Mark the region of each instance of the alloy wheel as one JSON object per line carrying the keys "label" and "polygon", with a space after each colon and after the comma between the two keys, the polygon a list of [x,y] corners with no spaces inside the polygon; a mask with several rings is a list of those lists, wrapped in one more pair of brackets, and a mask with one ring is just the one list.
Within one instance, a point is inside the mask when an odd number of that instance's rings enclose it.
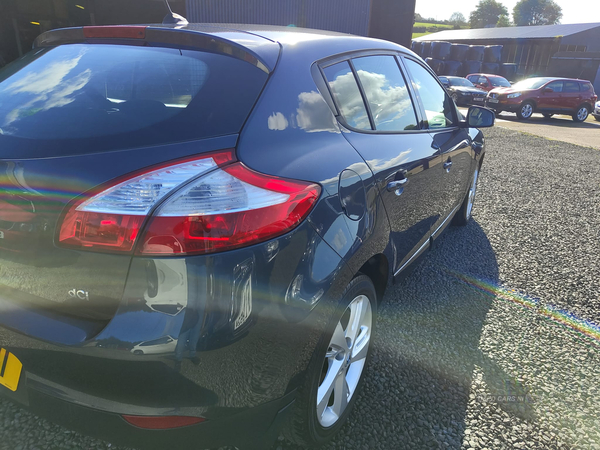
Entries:
{"label": "alloy wheel", "polygon": [[330,341],[323,365],[321,379],[317,392],[317,417],[321,425],[325,428],[333,426],[340,418],[346,409],[350,400],[355,392],[365,365],[370,343],[373,317],[370,299],[365,295],[357,295],[348,306],[336,326]]}
{"label": "alloy wheel", "polygon": [[522,117],[527,118],[531,117],[531,116],[533,113],[533,106],[529,103],[527,103],[521,107],[521,113]]}
{"label": "alloy wheel", "polygon": [[587,108],[585,107],[583,107],[578,110],[577,115],[578,120],[582,122],[586,120],[588,116],[589,113]]}

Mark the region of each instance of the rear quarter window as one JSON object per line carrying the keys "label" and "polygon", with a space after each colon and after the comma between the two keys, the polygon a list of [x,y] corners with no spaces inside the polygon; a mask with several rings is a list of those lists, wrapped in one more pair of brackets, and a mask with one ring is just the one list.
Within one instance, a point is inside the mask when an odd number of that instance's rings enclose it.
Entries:
{"label": "rear quarter window", "polygon": [[39,157],[98,152],[193,140],[239,132],[267,79],[267,74],[249,63],[225,55],[188,50],[111,45],[72,44],[35,50],[11,67],[10,72],[0,72],[0,157]]}

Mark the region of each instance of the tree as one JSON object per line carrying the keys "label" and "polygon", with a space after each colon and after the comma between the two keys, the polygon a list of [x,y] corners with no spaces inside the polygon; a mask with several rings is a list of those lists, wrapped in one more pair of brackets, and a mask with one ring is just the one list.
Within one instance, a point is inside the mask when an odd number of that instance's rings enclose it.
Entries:
{"label": "tree", "polygon": [[469,20],[471,28],[483,28],[490,25],[494,26],[498,22],[500,15],[509,15],[507,8],[495,0],[481,0],[474,11],[471,12]]}
{"label": "tree", "polygon": [[513,17],[515,25],[519,26],[538,25],[547,25],[559,23],[559,22],[562,17],[562,10],[560,6],[552,0],[520,0],[515,6],[513,10]]}
{"label": "tree", "polygon": [[466,20],[463,14],[459,12],[454,12],[450,17],[449,21],[448,22],[456,28],[460,28],[460,27],[465,25],[466,24]]}
{"label": "tree", "polygon": [[508,16],[509,15],[502,15],[500,16],[497,23],[496,22],[496,27],[508,27],[512,26],[512,25]]}

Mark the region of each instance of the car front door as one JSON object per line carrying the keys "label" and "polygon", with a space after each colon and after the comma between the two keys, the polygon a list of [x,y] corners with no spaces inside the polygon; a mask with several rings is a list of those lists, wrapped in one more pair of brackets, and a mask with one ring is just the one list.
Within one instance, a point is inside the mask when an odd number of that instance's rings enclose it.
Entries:
{"label": "car front door", "polygon": [[426,129],[421,129],[421,121],[396,56],[389,54],[359,56],[322,68],[339,110],[338,120],[348,129],[343,135],[365,160],[373,172],[390,221],[391,231],[390,241],[395,254],[394,273],[399,272],[410,260],[428,247],[430,230],[441,214],[440,205],[434,173],[440,171],[441,159],[438,150],[431,147],[431,137]]}
{"label": "car front door", "polygon": [[432,232],[435,236],[442,231],[448,223],[449,217],[458,209],[465,197],[472,170],[473,156],[472,142],[467,129],[459,126],[457,112],[448,96],[430,70],[420,63],[410,58],[403,58],[409,73],[423,112],[427,119],[427,125],[431,138],[431,147],[438,151],[442,159],[442,164],[436,167],[432,177],[439,186],[442,213],[434,225]]}
{"label": "car front door", "polygon": [[537,100],[537,108],[539,112],[553,111],[560,108],[559,104],[559,100],[563,90],[563,81],[554,81],[549,83],[540,90],[539,98]]}

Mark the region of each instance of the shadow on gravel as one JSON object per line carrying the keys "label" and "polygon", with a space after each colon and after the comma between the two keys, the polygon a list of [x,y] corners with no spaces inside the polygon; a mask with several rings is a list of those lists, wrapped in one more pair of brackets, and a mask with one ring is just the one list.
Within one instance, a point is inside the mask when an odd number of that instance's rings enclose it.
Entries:
{"label": "shadow on gravel", "polygon": [[[460,448],[467,428],[466,420],[471,384],[476,373],[482,374],[494,399],[485,398],[480,401],[496,401],[513,396],[527,396],[522,387],[479,350],[480,336],[493,298],[461,280],[464,276],[495,284],[498,280],[498,267],[495,255],[487,237],[477,222],[472,220],[465,228],[451,228],[442,236],[428,255],[405,280],[395,285],[387,292],[379,313],[372,363],[367,373],[364,388],[348,423],[328,449],[370,448],[401,449]],[[532,411],[525,402],[515,403],[507,402],[505,406],[510,412],[528,420],[534,420]]]}

